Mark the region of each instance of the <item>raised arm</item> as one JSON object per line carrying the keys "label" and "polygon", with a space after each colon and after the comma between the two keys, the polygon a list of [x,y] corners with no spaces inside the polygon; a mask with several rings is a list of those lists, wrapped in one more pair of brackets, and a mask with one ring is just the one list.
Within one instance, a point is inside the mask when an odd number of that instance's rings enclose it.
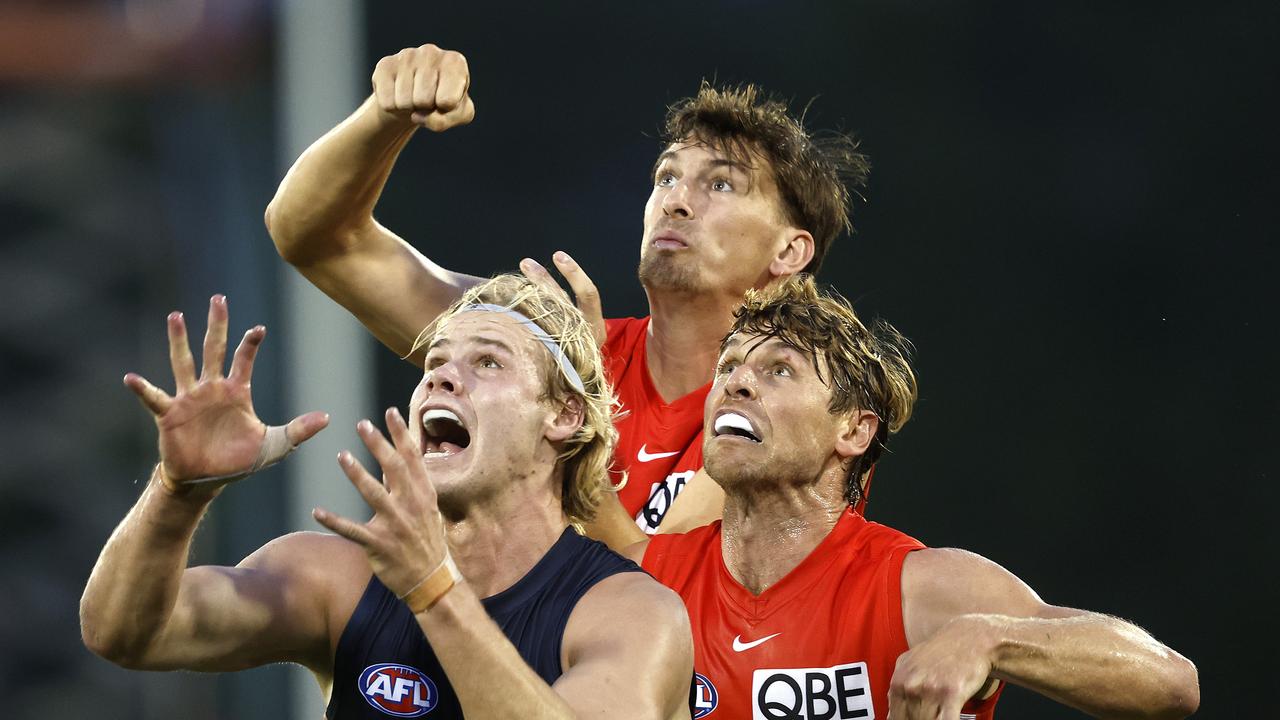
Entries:
{"label": "raised arm", "polygon": [[265,222],[280,255],[327,295],[343,305],[392,350],[404,356],[421,330],[479,278],[443,269],[375,220],[372,213],[401,150],[420,126],[438,132],[471,122],[475,109],[468,93],[470,80],[466,59],[460,54],[424,44],[381,59],[372,74],[373,94],[349,117],[305,151],[289,171],[266,210]]}
{"label": "raised arm", "polygon": [[[236,475],[272,459],[318,432],[328,421],[321,412],[300,416],[285,426],[285,447],[263,451],[269,431],[253,411],[248,389],[254,358],[266,330],[260,326],[249,331],[237,350],[230,374],[223,378],[227,320],[226,299],[216,295],[211,301],[201,377],[197,380],[183,320],[177,312],[169,317],[170,356],[178,391],[172,397],[133,373],[124,380],[154,415],[159,432],[161,460],[135,506],[108,540],[94,568],[81,601],[82,638],[92,651],[120,665],[143,669],[233,670],[274,661],[292,660],[314,667],[327,661],[328,641],[322,588],[316,564],[299,562],[301,556],[320,553],[319,545],[350,544],[337,538],[314,535],[283,538],[260,549],[237,567],[186,567],[192,535],[211,502]],[[328,558],[343,551],[329,549]]]}
{"label": "raised arm", "polygon": [[[899,658],[890,689],[890,715],[895,720],[930,717],[956,718],[962,703],[988,686],[991,678],[1014,683],[1099,718],[1184,718],[1200,705],[1196,666],[1132,623],[1107,615],[1045,604],[1031,588],[1000,566],[974,554],[954,549],[927,549],[908,554],[902,573],[904,625],[910,650]],[[953,713],[928,714],[931,708],[949,710]]]}

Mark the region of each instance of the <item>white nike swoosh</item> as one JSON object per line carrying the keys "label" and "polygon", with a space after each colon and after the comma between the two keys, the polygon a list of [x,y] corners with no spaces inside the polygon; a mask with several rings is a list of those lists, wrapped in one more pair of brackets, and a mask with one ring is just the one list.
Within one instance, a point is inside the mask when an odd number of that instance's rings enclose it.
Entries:
{"label": "white nike swoosh", "polygon": [[755,647],[781,634],[780,632],[760,638],[752,642],[744,643],[740,641],[740,636],[735,636],[732,646],[735,652],[741,652]]}
{"label": "white nike swoosh", "polygon": [[679,454],[679,451],[655,453],[650,453],[646,452],[646,448],[643,444],[638,452],[637,459],[642,463]]}

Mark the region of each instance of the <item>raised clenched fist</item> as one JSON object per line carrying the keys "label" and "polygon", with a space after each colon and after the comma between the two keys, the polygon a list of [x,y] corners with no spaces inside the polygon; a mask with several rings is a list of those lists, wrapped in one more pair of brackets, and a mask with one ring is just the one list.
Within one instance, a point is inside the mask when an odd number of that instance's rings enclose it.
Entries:
{"label": "raised clenched fist", "polygon": [[455,126],[469,124],[475,116],[474,105],[469,95],[470,76],[466,58],[459,52],[444,50],[430,43],[416,48],[407,48],[395,54],[382,58],[375,67],[372,79],[375,103],[380,110],[439,133]]}

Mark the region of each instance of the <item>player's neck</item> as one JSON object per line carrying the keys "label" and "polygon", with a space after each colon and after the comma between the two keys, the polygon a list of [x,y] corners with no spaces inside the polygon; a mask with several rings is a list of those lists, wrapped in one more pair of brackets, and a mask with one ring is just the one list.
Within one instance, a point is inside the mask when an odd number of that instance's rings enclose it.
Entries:
{"label": "player's neck", "polygon": [[668,295],[649,292],[651,321],[646,342],[646,360],[652,382],[664,400],[671,402],[707,384],[713,377],[721,341],[733,323],[733,311],[741,302],[741,298],[706,294],[692,295]]}
{"label": "player's neck", "polygon": [[738,582],[755,595],[761,594],[798,566],[830,533],[847,507],[841,498],[829,500],[812,491],[813,487],[789,487],[774,491],[747,493],[728,492],[725,503],[722,527],[722,554],[726,567]]}
{"label": "player's neck", "polygon": [[557,541],[568,524],[561,507],[559,496],[548,493],[545,486],[521,483],[477,506],[467,508],[463,515],[446,519],[447,538],[451,553],[462,574],[480,598],[489,597],[510,587],[527,574]]}

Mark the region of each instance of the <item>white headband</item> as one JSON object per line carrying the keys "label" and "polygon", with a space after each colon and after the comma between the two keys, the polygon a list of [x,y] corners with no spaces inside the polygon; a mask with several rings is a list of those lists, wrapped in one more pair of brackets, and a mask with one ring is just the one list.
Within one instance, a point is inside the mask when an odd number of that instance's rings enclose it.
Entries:
{"label": "white headband", "polygon": [[512,309],[499,305],[487,303],[465,305],[459,312],[479,311],[500,313],[512,318],[526,327],[549,350],[572,387],[578,392],[585,395],[584,385],[572,362],[568,359],[560,345],[543,329],[526,316]]}

